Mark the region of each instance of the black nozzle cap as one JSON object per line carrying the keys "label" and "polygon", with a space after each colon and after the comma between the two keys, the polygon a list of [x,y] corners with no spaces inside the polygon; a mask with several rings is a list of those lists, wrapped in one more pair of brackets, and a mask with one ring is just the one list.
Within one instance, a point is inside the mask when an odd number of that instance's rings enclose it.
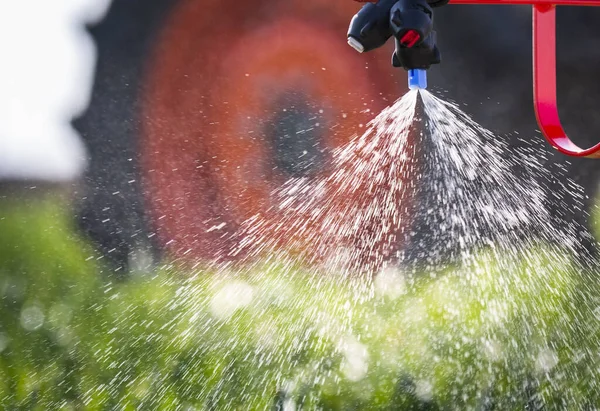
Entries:
{"label": "black nozzle cap", "polygon": [[352,18],[348,31],[347,36],[362,45],[363,51],[367,52],[383,46],[393,34],[389,24],[389,11],[380,5],[368,3]]}
{"label": "black nozzle cap", "polygon": [[396,38],[396,48],[392,57],[392,65],[399,68],[401,67],[407,70],[416,69],[429,69],[434,64],[439,64],[441,61],[441,54],[436,44],[436,32],[432,31],[425,41],[422,42],[417,46],[411,48],[403,47],[398,38]]}

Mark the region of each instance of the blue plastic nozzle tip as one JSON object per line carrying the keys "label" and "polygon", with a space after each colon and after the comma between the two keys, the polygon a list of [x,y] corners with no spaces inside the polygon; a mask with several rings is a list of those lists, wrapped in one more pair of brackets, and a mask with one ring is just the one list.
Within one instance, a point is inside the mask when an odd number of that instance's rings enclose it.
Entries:
{"label": "blue plastic nozzle tip", "polygon": [[408,79],[409,89],[413,90],[416,89],[427,89],[427,70],[423,69],[412,69],[408,71]]}

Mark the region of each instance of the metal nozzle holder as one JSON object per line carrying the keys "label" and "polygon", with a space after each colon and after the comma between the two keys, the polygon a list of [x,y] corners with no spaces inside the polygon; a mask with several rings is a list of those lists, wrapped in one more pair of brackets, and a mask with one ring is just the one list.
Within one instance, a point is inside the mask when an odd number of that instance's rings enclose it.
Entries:
{"label": "metal nozzle holder", "polygon": [[436,43],[436,34],[433,30],[433,14],[432,7],[446,4],[448,0],[380,0],[376,3],[367,3],[352,19],[348,32],[348,44],[360,53],[382,47],[392,36],[395,38],[396,48],[392,57],[392,65],[409,71],[409,89],[419,88],[423,89],[427,87],[427,77],[426,70],[433,64],[438,64],[441,58]]}

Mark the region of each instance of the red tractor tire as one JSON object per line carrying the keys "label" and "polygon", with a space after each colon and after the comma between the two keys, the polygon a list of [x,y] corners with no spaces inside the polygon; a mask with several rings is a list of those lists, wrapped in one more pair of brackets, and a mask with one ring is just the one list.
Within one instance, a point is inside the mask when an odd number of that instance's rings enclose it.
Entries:
{"label": "red tractor tire", "polygon": [[[142,164],[146,196],[161,241],[173,256],[190,260],[209,260],[227,254],[233,245],[230,239],[243,221],[264,210],[272,204],[271,195],[287,179],[298,174],[282,168],[273,134],[283,133],[276,128],[283,112],[295,112],[310,130],[321,161],[302,171],[314,179],[324,178],[332,151],[348,142],[380,110],[400,95],[400,75],[389,67],[389,59],[378,53],[368,56],[360,55],[346,45],[344,33],[357,5],[341,3],[333,7],[323,0],[266,2],[200,1],[182,1],[172,12],[158,39],[145,81]],[[296,124],[297,133],[284,142],[293,147],[293,139],[306,139],[308,132]]]}

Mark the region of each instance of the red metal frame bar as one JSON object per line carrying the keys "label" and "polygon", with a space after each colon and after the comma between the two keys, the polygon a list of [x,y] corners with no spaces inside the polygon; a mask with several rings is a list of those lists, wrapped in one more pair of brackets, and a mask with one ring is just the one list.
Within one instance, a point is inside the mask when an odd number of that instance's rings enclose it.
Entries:
{"label": "red metal frame bar", "polygon": [[572,142],[562,127],[557,106],[556,65],[556,8],[541,10],[538,6],[534,6],[533,15],[533,55],[534,105],[538,122],[543,133],[552,146],[561,152],[571,156],[593,158],[600,158],[600,143],[588,149],[582,149]]}
{"label": "red metal frame bar", "polygon": [[520,5],[529,4],[533,6],[533,87],[534,106],[539,126],[548,142],[560,152],[570,156],[592,158],[600,158],[600,143],[588,149],[582,149],[572,142],[564,130],[559,117],[557,103],[556,66],[556,5],[576,6],[600,6],[600,0],[451,0],[451,4],[505,4]]}

